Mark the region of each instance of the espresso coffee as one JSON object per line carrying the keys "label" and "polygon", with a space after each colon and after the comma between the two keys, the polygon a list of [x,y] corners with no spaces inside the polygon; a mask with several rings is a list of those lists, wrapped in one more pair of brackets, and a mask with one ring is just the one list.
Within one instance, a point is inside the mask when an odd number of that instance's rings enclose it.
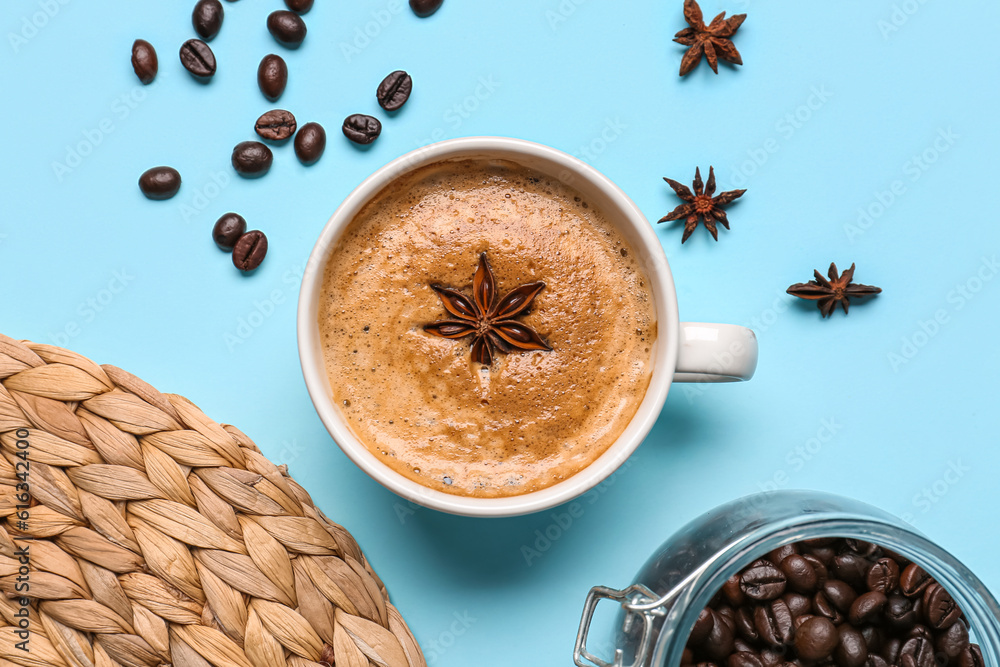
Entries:
{"label": "espresso coffee", "polygon": [[[427,487],[452,494],[477,497],[515,496],[544,489],[572,476],[594,462],[624,431],[644,398],[652,370],[651,353],[658,331],[649,280],[631,246],[599,209],[570,186],[506,160],[467,159],[433,164],[395,180],[361,210],[333,249],[324,275],[318,322],[333,399],[356,437],[393,470]],[[485,252],[496,280],[496,299],[527,283],[545,282],[529,309],[515,318],[535,331],[553,349],[498,354],[489,367],[471,360],[471,338],[451,339],[428,334],[424,325],[451,318],[432,285],[454,289],[471,297],[473,275]]]}

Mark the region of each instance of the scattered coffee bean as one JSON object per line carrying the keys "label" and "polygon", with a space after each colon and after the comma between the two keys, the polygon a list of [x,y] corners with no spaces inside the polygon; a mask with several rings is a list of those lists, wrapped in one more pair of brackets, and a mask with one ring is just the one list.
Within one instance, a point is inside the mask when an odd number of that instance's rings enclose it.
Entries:
{"label": "scattered coffee bean", "polygon": [[191,39],[184,43],[180,50],[180,59],[182,64],[189,72],[193,76],[200,81],[205,82],[209,81],[216,71],[216,60],[213,52],[206,42],[196,39]]}
{"label": "scattered coffee bean", "polygon": [[285,110],[276,109],[263,113],[255,123],[255,131],[259,136],[268,141],[281,142],[285,141],[294,135],[297,127],[294,115]]}
{"label": "scattered coffee bean", "polygon": [[824,539],[783,546],[768,553],[728,579],[701,614],[688,640],[680,667],[935,667],[984,667],[982,653],[969,639],[969,625],[951,595],[921,569],[891,551],[862,540]]}
{"label": "scattered coffee bean", "polygon": [[820,661],[829,657],[837,646],[839,641],[839,635],[835,625],[830,620],[820,617],[813,617],[797,628],[794,644],[797,653],[802,659],[810,661]]}
{"label": "scattered coffee bean", "polygon": [[767,560],[753,566],[741,574],[740,586],[743,592],[749,597],[755,600],[762,601],[771,600],[778,597],[784,593],[786,586],[786,577],[782,571]]}
{"label": "scattered coffee bean", "polygon": [[914,597],[922,594],[932,581],[931,577],[919,566],[914,563],[912,563],[905,568],[900,576],[900,587],[903,594],[908,597]]}
{"label": "scattered coffee bean", "polygon": [[286,6],[291,10],[301,14],[307,13],[313,7],[313,0],[285,0]]}
{"label": "scattered coffee bean", "polygon": [[295,49],[301,45],[307,35],[307,26],[299,15],[293,12],[285,10],[278,10],[270,14],[267,19],[267,28],[276,41],[287,48]]}
{"label": "scattered coffee bean", "polygon": [[258,268],[264,260],[268,247],[267,238],[262,232],[255,230],[243,234],[237,241],[233,249],[232,259],[235,267],[244,272],[251,272]]}
{"label": "scattered coffee bean", "polygon": [[420,17],[427,17],[435,13],[440,8],[443,3],[443,0],[409,0],[409,4],[414,13]]}
{"label": "scattered coffee bean", "polygon": [[294,148],[297,158],[305,165],[311,165],[318,161],[324,153],[326,144],[326,132],[320,124],[313,122],[308,122],[300,128],[294,140]]}
{"label": "scattered coffee bean", "polygon": [[234,148],[231,159],[233,166],[237,173],[246,178],[256,178],[265,175],[272,165],[273,155],[270,149],[261,142],[253,141],[245,141],[240,143]]}
{"label": "scattered coffee bean", "polygon": [[137,39],[133,44],[131,62],[136,75],[143,84],[150,84],[155,78],[158,71],[158,60],[156,52],[153,46],[147,40]]}
{"label": "scattered coffee bean", "polygon": [[866,576],[867,587],[871,590],[887,593],[896,588],[899,584],[899,576],[900,572],[898,564],[892,558],[884,557],[875,562],[870,568]]}
{"label": "scattered coffee bean", "polygon": [[262,59],[258,69],[257,77],[260,90],[269,101],[276,101],[283,93],[287,84],[288,72],[286,63],[279,55],[269,54]]}
{"label": "scattered coffee bean", "polygon": [[220,30],[224,19],[224,12],[222,4],[217,0],[199,0],[194,9],[192,15],[192,24],[197,34],[207,41],[211,41],[216,36]]}
{"label": "scattered coffee bean", "polygon": [[172,198],[179,191],[181,184],[181,177],[178,171],[168,166],[150,168],[141,175],[138,182],[140,190],[150,200],[164,200]]}
{"label": "scattered coffee bean", "polygon": [[213,230],[213,239],[220,249],[226,251],[232,251],[236,243],[245,233],[247,225],[245,219],[237,213],[229,212],[220,217],[215,224]]}
{"label": "scattered coffee bean", "polygon": [[362,114],[354,114],[345,119],[342,128],[344,135],[353,142],[363,145],[370,144],[376,140],[380,134],[382,127],[380,121],[374,117]]}
{"label": "scattered coffee bean", "polygon": [[388,111],[395,111],[401,108],[409,98],[412,90],[412,79],[409,74],[401,70],[390,73],[380,84],[376,91],[377,100],[381,107]]}
{"label": "scattered coffee bean", "polygon": [[924,617],[929,625],[936,630],[946,629],[959,620],[962,614],[957,604],[949,593],[939,584],[935,582],[929,585],[925,590],[923,598],[923,611]]}

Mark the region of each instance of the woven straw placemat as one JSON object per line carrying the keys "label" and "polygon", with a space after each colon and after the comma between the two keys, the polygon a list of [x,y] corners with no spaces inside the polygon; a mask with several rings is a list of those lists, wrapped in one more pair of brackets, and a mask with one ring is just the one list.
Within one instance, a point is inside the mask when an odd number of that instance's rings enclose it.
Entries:
{"label": "woven straw placemat", "polygon": [[216,424],[184,397],[162,393],[129,373],[54,346],[18,341],[0,335],[0,571],[0,666],[134,667],[284,667],[425,667],[421,650],[352,536],[322,514],[285,469],[268,461],[249,438],[233,426]]}

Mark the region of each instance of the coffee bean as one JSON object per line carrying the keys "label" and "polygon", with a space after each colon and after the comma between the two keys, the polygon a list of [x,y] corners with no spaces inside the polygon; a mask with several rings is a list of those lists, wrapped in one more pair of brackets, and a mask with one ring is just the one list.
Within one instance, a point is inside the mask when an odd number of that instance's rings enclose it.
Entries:
{"label": "coffee bean", "polygon": [[884,638],[883,632],[880,628],[874,625],[866,625],[860,629],[870,654],[879,652],[881,650]]}
{"label": "coffee bean", "polygon": [[704,653],[712,660],[726,660],[733,651],[735,636],[734,627],[729,619],[720,613],[715,613],[713,626],[704,644]]}
{"label": "coffee bean", "polygon": [[699,646],[706,641],[713,628],[715,620],[715,615],[710,609],[704,608],[701,611],[689,637],[688,645],[693,646]]}
{"label": "coffee bean", "polygon": [[259,136],[268,141],[281,142],[285,141],[294,135],[297,127],[294,115],[285,110],[276,109],[263,113],[255,123],[255,131]]}
{"label": "coffee bean", "polygon": [[216,71],[216,59],[210,47],[203,40],[191,39],[184,43],[180,50],[180,61],[193,77],[200,81],[205,82],[209,81]]}
{"label": "coffee bean", "polygon": [[922,594],[932,581],[932,579],[917,563],[912,563],[905,568],[900,576],[900,580],[899,584],[903,594],[908,597],[914,597]]}
{"label": "coffee bean", "polygon": [[223,6],[219,0],[199,0],[193,11],[192,18],[192,24],[197,34],[207,41],[211,41],[216,36],[220,30],[223,22],[224,14]]}
{"label": "coffee bean", "polygon": [[887,557],[883,557],[871,565],[866,575],[866,583],[869,590],[876,591],[887,594],[894,590],[899,585],[899,576],[900,572],[898,564],[891,558]]}
{"label": "coffee bean", "polygon": [[883,611],[887,603],[887,598],[883,593],[876,591],[870,591],[857,597],[850,609],[848,617],[851,623],[858,626],[874,622]]}
{"label": "coffee bean", "polygon": [[822,563],[829,568],[832,564],[833,560],[836,555],[836,551],[831,547],[826,546],[822,547],[812,547],[802,555],[811,555],[817,559]]}
{"label": "coffee bean", "polygon": [[816,588],[818,583],[815,570],[807,560],[798,554],[792,554],[781,561],[780,567],[785,575],[790,588],[801,593],[812,593]]}
{"label": "coffee bean", "polygon": [[962,615],[961,611],[951,595],[939,584],[935,582],[926,588],[923,597],[923,614],[929,625],[935,629],[940,630],[947,628],[958,621]]}
{"label": "coffee bean", "polygon": [[286,63],[279,55],[269,54],[262,59],[258,68],[257,77],[259,87],[263,95],[270,101],[276,101],[283,93],[287,84],[288,72]]}
{"label": "coffee bean", "polygon": [[172,198],[179,191],[181,184],[181,177],[177,170],[167,166],[150,168],[141,175],[138,182],[140,190],[150,200],[164,200]]}
{"label": "coffee bean", "polygon": [[270,149],[262,143],[255,141],[245,141],[240,143],[234,148],[231,159],[233,166],[237,173],[246,178],[256,178],[265,175],[270,169],[273,159],[273,155]]}
{"label": "coffee bean", "polygon": [[838,645],[834,653],[838,667],[862,667],[868,657],[868,648],[861,633],[855,628],[845,623],[838,630]]}
{"label": "coffee bean", "polygon": [[239,239],[246,231],[247,224],[244,218],[237,213],[229,212],[220,217],[215,224],[213,230],[213,239],[219,248],[226,251],[231,251]]}
{"label": "coffee bean", "polygon": [[782,646],[777,650],[765,649],[761,651],[759,655],[764,667],[778,667],[784,664],[785,660],[786,647]]}
{"label": "coffee bean", "polygon": [[326,144],[326,132],[320,124],[313,122],[308,122],[300,128],[294,140],[294,148],[297,158],[305,165],[311,165],[318,161],[324,153]]}
{"label": "coffee bean", "polygon": [[342,128],[344,135],[353,142],[363,145],[370,144],[376,140],[380,134],[382,127],[380,121],[374,117],[362,114],[354,114],[345,119]]}
{"label": "coffee bean", "polygon": [[959,663],[960,667],[984,667],[985,664],[983,658],[980,647],[974,644],[963,650],[959,658]]}
{"label": "coffee bean", "polygon": [[731,654],[728,658],[727,663],[728,667],[765,667],[760,657],[752,652],[745,651],[741,651]]}
{"label": "coffee bean", "polygon": [[826,618],[836,624],[842,623],[844,619],[844,615],[828,597],[824,591],[820,590],[814,595],[813,602],[813,611],[815,615]]}
{"label": "coffee bean", "polygon": [[694,655],[693,651],[689,648],[685,648],[682,652],[681,663],[682,666],[692,665],[694,660]]}
{"label": "coffee bean", "polygon": [[136,75],[143,84],[150,84],[155,78],[158,71],[158,60],[156,52],[153,46],[146,40],[138,39],[133,42],[132,51],[131,62]]}
{"label": "coffee bean", "polygon": [[313,5],[313,0],[285,0],[286,6],[291,10],[301,14],[309,12]]}
{"label": "coffee bean", "polygon": [[887,661],[880,655],[869,652],[868,657],[864,664],[864,667],[891,667]]}
{"label": "coffee bean", "polygon": [[933,639],[934,635],[930,628],[925,625],[918,623],[906,633],[908,638],[923,638],[929,640]]}
{"label": "coffee bean", "polygon": [[810,613],[812,609],[812,602],[810,598],[804,595],[796,593],[786,593],[782,598],[785,602],[793,616],[796,617]]}
{"label": "coffee bean", "polygon": [[829,578],[828,570],[825,564],[815,556],[811,554],[802,554],[802,556],[813,568],[816,573],[817,579],[817,584],[821,584]]}
{"label": "coffee bean", "polygon": [[761,605],[754,611],[754,622],[760,639],[773,646],[791,643],[794,636],[793,620],[790,612],[783,600],[777,599],[768,604]]}
{"label": "coffee bean", "polygon": [[786,586],[786,578],[783,572],[767,560],[754,565],[742,573],[740,581],[741,590],[749,597],[755,600],[762,601],[771,600],[778,597],[784,593]]}
{"label": "coffee bean", "polygon": [[735,624],[736,630],[739,636],[748,641],[754,642],[759,639],[759,634],[755,626],[754,611],[747,607],[740,607],[736,613]]}
{"label": "coffee bean", "polygon": [[807,613],[794,618],[793,622],[793,626],[797,631],[799,627],[813,618],[818,618],[815,615]]}
{"label": "coffee bean", "polygon": [[735,621],[735,609],[732,607],[723,605],[717,609],[717,613],[732,622],[729,625],[733,625]]}
{"label": "coffee bean", "polygon": [[884,616],[888,623],[897,630],[907,631],[915,625],[919,617],[919,614],[914,601],[908,598],[898,595],[889,595],[887,604]]}
{"label": "coffee bean", "polygon": [[894,665],[898,662],[900,653],[903,643],[902,639],[894,637],[884,642],[880,655],[891,665]]}
{"label": "coffee bean", "polygon": [[440,8],[443,3],[443,0],[409,0],[409,4],[414,13],[420,17],[427,17],[435,13]]}
{"label": "coffee bean", "polygon": [[834,558],[832,566],[832,574],[837,578],[842,580],[855,587],[863,587],[869,567],[869,562],[863,557],[853,553],[848,552],[839,555]]}
{"label": "coffee bean", "polygon": [[395,111],[402,107],[409,98],[412,90],[412,80],[409,74],[400,70],[391,73],[381,82],[376,91],[377,100],[381,107],[388,111]]}
{"label": "coffee bean", "polygon": [[872,557],[879,549],[876,545],[865,541],[854,539],[846,539],[845,544],[850,551],[863,557]]}
{"label": "coffee bean", "polygon": [[244,272],[251,272],[258,268],[264,260],[268,247],[267,238],[262,232],[255,230],[243,234],[236,243],[233,249],[233,264],[240,270]]}
{"label": "coffee bean", "polygon": [[900,660],[902,665],[902,660],[908,656],[912,660],[916,667],[934,667],[935,663],[934,653],[934,649],[931,641],[924,637],[916,637],[908,640],[904,643],[900,651]]}
{"label": "coffee bean", "polygon": [[307,32],[306,24],[299,15],[287,10],[278,10],[270,14],[267,19],[267,28],[276,41],[287,48],[294,49],[299,47],[305,39]]}
{"label": "coffee bean", "polygon": [[938,635],[935,641],[935,648],[938,653],[946,656],[949,662],[953,663],[957,661],[962,653],[969,644],[969,636],[968,631],[963,623],[959,622],[953,624]]}
{"label": "coffee bean", "polygon": [[799,627],[795,634],[794,645],[799,657],[804,660],[817,662],[828,658],[837,646],[839,641],[839,637],[836,627],[829,619],[818,617],[813,617]]}
{"label": "coffee bean", "polygon": [[792,543],[792,544],[785,545],[768,553],[767,558],[771,562],[779,565],[787,556],[798,554],[799,552],[796,544]]}
{"label": "coffee bean", "polygon": [[734,653],[745,652],[751,653],[755,653],[754,647],[749,643],[738,637],[734,641],[734,647],[733,649]]}
{"label": "coffee bean", "polygon": [[825,582],[821,588],[827,598],[839,612],[846,615],[849,611],[857,597],[857,592],[849,585],[843,581],[832,579]]}

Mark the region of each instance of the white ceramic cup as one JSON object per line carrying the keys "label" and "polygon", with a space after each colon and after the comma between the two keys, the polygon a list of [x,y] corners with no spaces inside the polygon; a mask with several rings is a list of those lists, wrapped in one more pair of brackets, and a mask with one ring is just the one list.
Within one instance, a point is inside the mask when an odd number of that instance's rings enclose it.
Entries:
{"label": "white ceramic cup", "polygon": [[[732,325],[679,322],[676,291],[664,251],[648,220],[628,196],[604,175],[576,158],[555,149],[527,141],[501,137],[470,137],[435,143],[394,160],[371,175],[345,199],[324,228],[306,266],[298,304],[297,325],[299,356],[307,388],[318,414],[334,440],[354,463],[385,487],[412,502],[441,511],[468,516],[498,517],[519,515],[549,509],[581,495],[608,477],[636,450],[655,423],[672,382],[725,382],[751,379],[757,365],[758,349],[755,334],[747,328]],[[573,477],[541,491],[505,498],[471,498],[434,491],[398,474],[380,461],[352,432],[332,399],[331,380],[326,373],[318,326],[318,310],[324,270],[332,249],[362,207],[394,180],[408,172],[433,163],[462,158],[504,159],[544,173],[577,189],[612,221],[631,245],[650,279],[659,332],[652,354],[652,376],[643,401],[626,429],[603,455]]]}

